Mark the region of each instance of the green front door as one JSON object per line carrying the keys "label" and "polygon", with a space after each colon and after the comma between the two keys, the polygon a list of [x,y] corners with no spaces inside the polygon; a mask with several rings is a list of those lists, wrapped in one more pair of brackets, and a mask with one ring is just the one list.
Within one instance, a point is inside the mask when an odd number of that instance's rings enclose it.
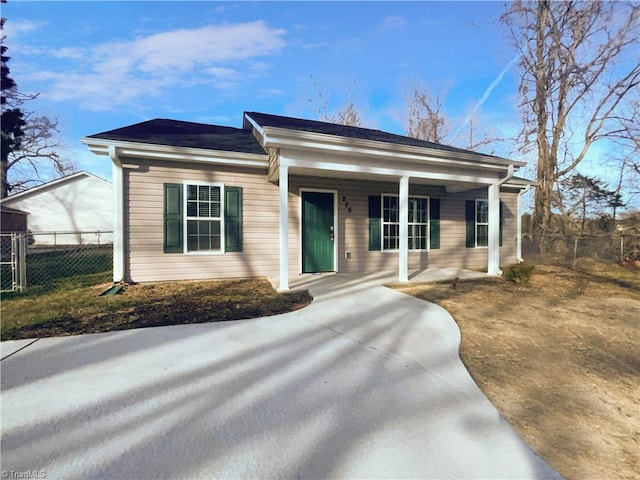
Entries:
{"label": "green front door", "polygon": [[302,192],[302,269],[303,273],[334,271],[334,200],[333,193],[315,192]]}

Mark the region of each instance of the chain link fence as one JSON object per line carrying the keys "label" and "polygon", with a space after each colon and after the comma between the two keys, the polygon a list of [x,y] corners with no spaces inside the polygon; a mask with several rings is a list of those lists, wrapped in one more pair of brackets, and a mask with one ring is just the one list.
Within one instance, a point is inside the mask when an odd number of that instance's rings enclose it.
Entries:
{"label": "chain link fence", "polygon": [[555,258],[575,266],[575,262],[581,258],[589,258],[618,263],[624,263],[628,261],[640,260],[640,235],[630,234],[610,233],[612,234],[595,234],[575,235],[547,234],[543,242],[538,235],[522,234],[522,253],[524,258],[530,257],[543,256]]}
{"label": "chain link fence", "polygon": [[[2,234],[2,270],[0,274],[1,291],[28,291],[33,287],[46,287],[60,281],[72,280],[81,276],[94,275],[96,281],[110,281],[112,273],[113,243],[113,232],[93,231],[89,232],[38,232]],[[16,277],[23,278],[23,282],[15,282]],[[20,244],[24,250],[21,254]]]}

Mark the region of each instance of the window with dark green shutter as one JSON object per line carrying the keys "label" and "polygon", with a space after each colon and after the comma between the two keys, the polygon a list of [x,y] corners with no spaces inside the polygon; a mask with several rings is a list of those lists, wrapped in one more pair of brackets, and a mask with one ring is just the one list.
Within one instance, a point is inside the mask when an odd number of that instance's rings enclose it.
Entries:
{"label": "window with dark green shutter", "polygon": [[164,253],[183,253],[183,202],[182,198],[183,188],[183,184],[164,184]]}
{"label": "window with dark green shutter", "polygon": [[[399,250],[400,232],[399,196],[395,195],[369,196],[369,250],[390,250],[395,251]],[[427,250],[427,238],[433,237],[429,242],[429,248],[439,248],[439,200],[430,201],[429,197],[423,196],[410,196],[408,200],[408,249],[414,251]],[[434,226],[431,222],[431,208],[435,208],[437,218]]]}
{"label": "window with dark green shutter", "polygon": [[225,252],[242,252],[242,187],[235,187],[227,186],[225,189]]}
{"label": "window with dark green shutter", "polygon": [[435,198],[430,199],[429,211],[430,219],[429,217],[430,237],[430,249],[440,249],[440,200]]}
{"label": "window with dark green shutter", "polygon": [[[466,229],[466,239],[465,243],[467,248],[484,247],[488,246],[489,227],[488,220],[488,201],[483,199],[476,200],[467,200],[465,203]],[[499,246],[502,246],[503,240],[503,226],[504,206],[503,202],[500,202],[499,225]]]}
{"label": "window with dark green shutter", "polygon": [[369,208],[369,251],[381,251],[381,196],[368,196]]}
{"label": "window with dark green shutter", "polygon": [[224,187],[220,184],[164,184],[164,253],[212,253],[225,251],[232,252],[242,251],[242,187]]}

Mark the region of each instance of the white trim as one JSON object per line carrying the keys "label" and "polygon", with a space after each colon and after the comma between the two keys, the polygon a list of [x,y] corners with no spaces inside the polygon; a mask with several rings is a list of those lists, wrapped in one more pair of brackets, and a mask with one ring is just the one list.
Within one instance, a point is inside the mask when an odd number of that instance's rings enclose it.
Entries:
{"label": "white trim", "polygon": [[[488,215],[489,203],[488,198],[475,198],[474,209],[474,248],[488,248],[488,244],[486,245],[478,245],[478,225],[487,225],[487,235],[488,233],[489,224],[489,220],[487,217],[487,221],[485,224],[484,222],[480,223],[477,221],[478,215],[478,203],[483,202],[487,203],[487,213]],[[488,243],[488,237],[487,240]]]}
{"label": "white trim", "polygon": [[[391,156],[388,157],[393,159],[393,163],[387,162],[378,166],[365,163],[368,159],[355,163],[339,163],[335,161],[329,161],[313,159],[300,159],[301,152],[294,152],[290,150],[280,149],[280,166],[285,162],[291,167],[338,172],[344,172],[385,176],[399,178],[403,176],[408,176],[412,178],[460,182],[467,182],[479,184],[485,186],[496,182],[498,176],[485,176],[477,173],[461,174],[446,173],[445,171],[436,172],[423,168],[419,166],[427,167],[429,165],[408,165],[400,163],[400,158]],[[385,165],[392,165],[397,167],[392,168]],[[476,164],[476,170],[481,169]],[[292,157],[297,154],[297,158]]]}
{"label": "white trim", "polygon": [[408,209],[409,187],[409,176],[402,176],[399,182],[399,219],[400,223],[399,228],[399,257],[398,261],[399,267],[398,282],[408,282]]}
{"label": "white trim", "polygon": [[113,219],[114,223],[113,228],[113,282],[121,282],[125,280],[126,272],[125,254],[124,249],[125,244],[124,229],[125,222],[124,215],[124,174],[122,164],[120,160],[117,148],[114,146],[109,146],[109,156],[112,162],[113,200],[114,198]]}
{"label": "white trim", "polygon": [[280,275],[278,291],[285,291],[289,290],[288,275],[288,167],[281,165],[279,169],[279,258],[279,267]]}
{"label": "white trim", "polygon": [[512,165],[520,167],[527,163],[463,151],[453,151],[374,140],[370,140],[343,136],[276,127],[266,126],[263,129],[263,147],[281,147],[286,146],[307,149],[319,149],[325,151],[339,151],[371,156],[391,153],[394,157],[419,159],[436,163],[454,164],[458,166],[465,165],[472,167],[489,168],[498,168],[503,170],[505,166]]}
{"label": "white trim", "polygon": [[[184,180],[183,186],[183,255],[193,255],[200,256],[223,255],[225,252],[225,183],[213,182],[192,181]],[[189,185],[216,187],[220,188],[220,218],[210,217],[189,217],[187,214],[187,186]],[[220,238],[221,246],[219,250],[188,251],[188,239],[187,224],[188,220],[220,220]]]}
{"label": "white trim", "polygon": [[495,184],[488,187],[488,219],[489,223],[488,230],[488,248],[487,263],[488,261],[487,272],[490,275],[499,275],[502,273],[499,267],[500,257],[499,232],[500,230],[500,184]]}
{"label": "white trim", "polygon": [[119,150],[120,158],[127,157],[150,159],[157,159],[167,161],[231,165],[260,168],[268,168],[268,155],[228,151],[206,149],[200,148],[172,146],[90,138],[86,137],[80,141],[88,146],[89,150],[98,155],[107,155],[109,146],[116,146]]}
{"label": "white trim", "polygon": [[[430,201],[431,197],[427,195],[415,195],[409,194],[408,200],[415,199],[423,199],[427,200],[427,224],[426,249],[409,249],[409,253],[420,252],[430,252],[430,221],[431,223]],[[384,218],[384,197],[394,197],[399,198],[398,193],[381,193],[380,195],[381,207],[380,205],[381,217],[380,219],[381,223],[380,236],[381,252],[386,253],[395,253],[399,252],[399,249],[384,249],[384,227],[385,223]],[[420,225],[425,225],[418,222],[409,222],[409,224]],[[388,224],[392,222],[385,222]]]}
{"label": "white trim", "polygon": [[334,248],[333,271],[338,273],[338,245],[339,241],[338,230],[338,208],[337,201],[339,190],[329,189],[320,189],[309,187],[299,187],[299,223],[298,228],[300,233],[298,237],[298,246],[299,258],[298,273],[303,274],[303,244],[302,239],[303,235],[302,212],[303,205],[302,196],[302,192],[321,193],[329,193],[333,194],[333,222]]}

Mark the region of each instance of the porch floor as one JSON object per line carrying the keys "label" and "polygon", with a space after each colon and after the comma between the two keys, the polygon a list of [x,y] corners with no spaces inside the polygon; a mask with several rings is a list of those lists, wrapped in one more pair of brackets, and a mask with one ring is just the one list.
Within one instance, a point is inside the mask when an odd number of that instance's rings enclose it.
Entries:
{"label": "porch floor", "polygon": [[[398,271],[382,271],[370,273],[330,273],[303,274],[289,278],[290,289],[309,289],[314,291],[314,299],[325,293],[334,293],[339,290],[345,293],[351,293],[365,289],[387,284],[398,283]],[[434,268],[409,271],[409,283],[452,281],[456,278],[461,279],[473,279],[493,277],[485,272],[476,271],[454,267]],[[271,277],[270,280],[276,289],[279,285],[279,277]]]}

